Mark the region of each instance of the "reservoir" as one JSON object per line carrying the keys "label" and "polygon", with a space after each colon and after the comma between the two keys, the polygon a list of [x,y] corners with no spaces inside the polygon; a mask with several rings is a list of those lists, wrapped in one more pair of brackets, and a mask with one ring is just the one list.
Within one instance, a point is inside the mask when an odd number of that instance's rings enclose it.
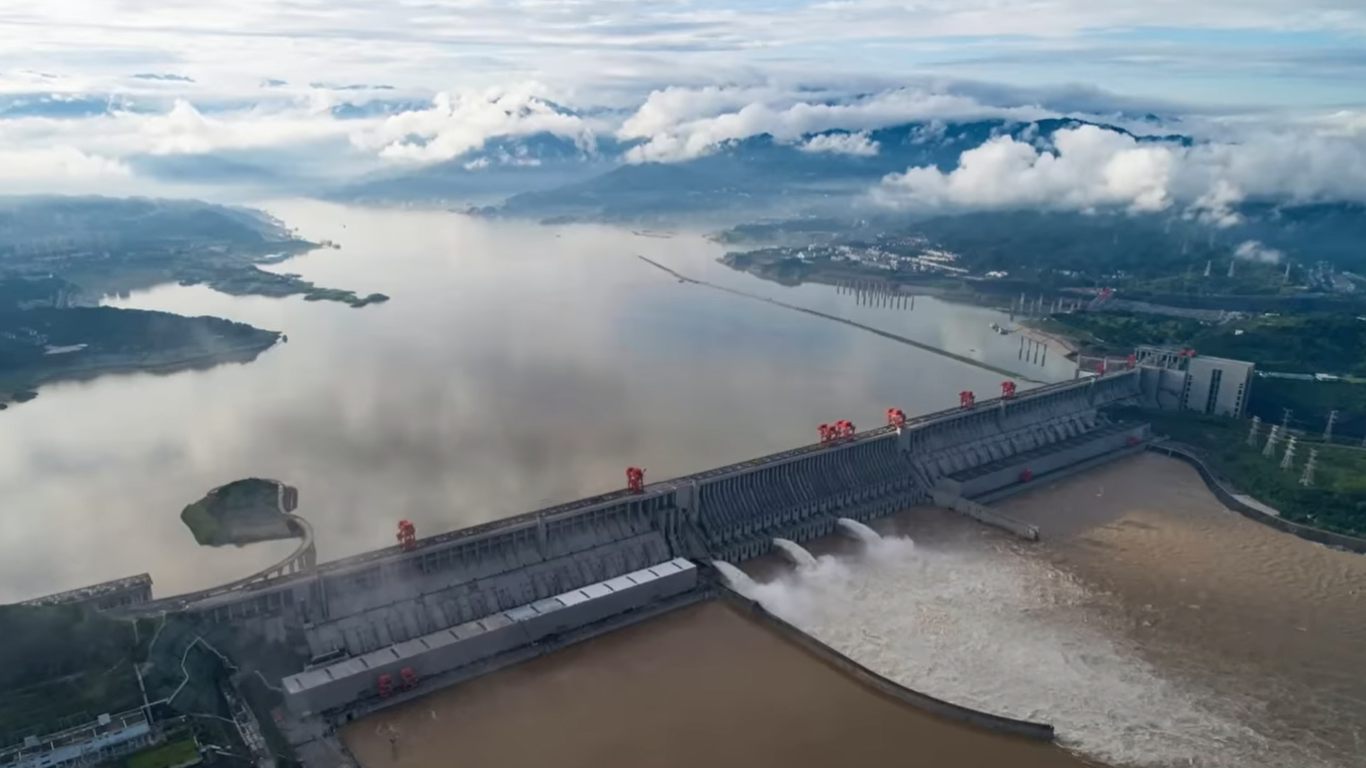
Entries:
{"label": "reservoir", "polygon": [[134,374],[45,386],[37,399],[0,413],[0,602],[150,571],[159,597],[213,585],[251,573],[289,553],[292,541],[223,549],[199,549],[178,516],[183,507],[224,482],[255,476],[280,479],[301,489],[300,512],[313,523],[321,560],[393,544],[397,521],[408,518],[424,536],[623,486],[626,466],[646,467],[649,480],[679,475],[816,441],[816,424],[846,418],[865,428],[880,424],[889,405],[913,414],[953,406],[961,389],[998,393],[1001,376],[824,319],[677,281],[635,257],[640,253],[692,276],[827,311],[1044,379],[1070,376],[1069,363],[1055,354],[1045,368],[1017,361],[1018,338],[996,336],[988,326],[1002,314],[919,297],[914,311],[876,307],[824,285],[785,289],[715,263],[724,250],[695,233],[660,239],[605,226],[551,227],[480,220],[445,212],[381,211],[303,202],[265,206],[307,238],[341,244],[272,267],[327,286],[386,293],[393,301],[357,310],[332,302],[226,296],[202,287],[165,286],[107,300],[113,305],[219,316],[286,333],[289,339],[249,363],[167,375]]}

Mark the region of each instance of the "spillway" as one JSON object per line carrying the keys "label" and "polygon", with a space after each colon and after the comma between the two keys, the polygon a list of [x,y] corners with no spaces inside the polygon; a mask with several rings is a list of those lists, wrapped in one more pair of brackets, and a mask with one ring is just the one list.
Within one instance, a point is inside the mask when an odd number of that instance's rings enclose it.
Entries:
{"label": "spillway", "polygon": [[754,579],[737,567],[724,561],[714,561],[713,565],[722,576],[730,588],[748,597],[754,597],[758,586]]}
{"label": "spillway", "polygon": [[883,537],[870,527],[858,521],[847,518],[841,518],[836,522],[841,531],[866,544],[873,544],[882,541]]}
{"label": "spillway", "polygon": [[775,548],[781,552],[790,562],[799,567],[815,567],[817,563],[816,558],[808,551],[800,545],[787,539],[775,538],[773,542]]}

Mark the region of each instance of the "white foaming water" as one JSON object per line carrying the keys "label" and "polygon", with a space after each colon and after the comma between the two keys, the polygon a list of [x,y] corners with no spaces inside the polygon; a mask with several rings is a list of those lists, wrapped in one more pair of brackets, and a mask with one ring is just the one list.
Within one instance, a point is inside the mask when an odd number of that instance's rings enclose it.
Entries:
{"label": "white foaming water", "polygon": [[773,541],[774,546],[782,552],[792,563],[800,568],[810,568],[817,566],[817,560],[810,552],[798,544],[790,540],[776,537]]}
{"label": "white foaming water", "polygon": [[839,518],[836,525],[843,531],[866,544],[873,544],[882,540],[882,536],[870,527],[858,521],[847,518]]}
{"label": "white foaming water", "polygon": [[713,561],[713,565],[724,578],[730,587],[740,594],[753,599],[758,587],[757,583],[748,575],[735,566],[725,561]]}
{"label": "white foaming water", "polygon": [[909,687],[952,702],[1006,716],[1053,723],[1062,746],[1114,766],[1302,767],[1309,765],[1296,748],[1273,744],[1239,721],[1250,706],[1201,694],[1161,675],[1103,623],[1096,608],[1100,598],[1048,564],[1008,548],[991,551],[950,551],[917,549],[908,539],[890,538],[870,543],[864,556],[852,561],[823,555],[812,567],[800,568],[772,582],[735,588],[855,660]]}

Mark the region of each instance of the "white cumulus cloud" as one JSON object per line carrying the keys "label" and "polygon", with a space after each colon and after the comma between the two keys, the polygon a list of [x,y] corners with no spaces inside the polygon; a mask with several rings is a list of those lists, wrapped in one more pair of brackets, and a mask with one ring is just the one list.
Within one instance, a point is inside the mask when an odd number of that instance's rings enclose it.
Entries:
{"label": "white cumulus cloud", "polygon": [[355,133],[351,139],[358,148],[376,151],[385,158],[423,162],[447,160],[482,146],[487,139],[498,136],[519,136],[545,132],[581,140],[591,137],[594,124],[581,117],[556,110],[544,98],[545,88],[531,83],[507,89],[468,89],[444,92],[437,95],[428,109],[408,111],[387,117]]}
{"label": "white cumulus cloud", "polygon": [[1174,151],[1166,146],[1141,144],[1131,137],[1089,125],[1058,131],[1053,138],[1056,154],[1005,135],[961,154],[958,167],[946,174],[933,167],[914,168],[886,177],[876,192],[884,201],[927,206],[1085,208],[1101,205],[1120,205],[1141,211],[1161,210],[1171,202],[1168,194]]}
{"label": "white cumulus cloud", "polygon": [[1196,216],[1219,226],[1238,222],[1232,207],[1245,199],[1285,199],[1301,202],[1328,200],[1366,201],[1366,131],[1355,133],[1309,129],[1254,129],[1223,140],[1198,142],[1189,147],[1169,142],[1140,142],[1129,136],[1090,125],[1056,131],[1051,150],[1006,137],[999,137],[961,154],[957,167],[947,172],[927,166],[887,176],[873,191],[874,199],[889,205],[917,207],[1014,208],[1034,207],[1079,210],[1100,206],[1122,206],[1137,211],[1154,211],[1180,203]]}

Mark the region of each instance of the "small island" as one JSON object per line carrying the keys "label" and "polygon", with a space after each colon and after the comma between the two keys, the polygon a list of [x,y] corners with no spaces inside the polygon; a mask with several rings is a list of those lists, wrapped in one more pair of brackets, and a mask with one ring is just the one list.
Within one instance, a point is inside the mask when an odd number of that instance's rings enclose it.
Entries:
{"label": "small island", "polygon": [[180,516],[201,546],[244,545],[257,542],[294,538],[299,534],[290,524],[289,514],[297,505],[298,489],[270,479],[246,478],[212,489],[201,499],[185,507]]}

